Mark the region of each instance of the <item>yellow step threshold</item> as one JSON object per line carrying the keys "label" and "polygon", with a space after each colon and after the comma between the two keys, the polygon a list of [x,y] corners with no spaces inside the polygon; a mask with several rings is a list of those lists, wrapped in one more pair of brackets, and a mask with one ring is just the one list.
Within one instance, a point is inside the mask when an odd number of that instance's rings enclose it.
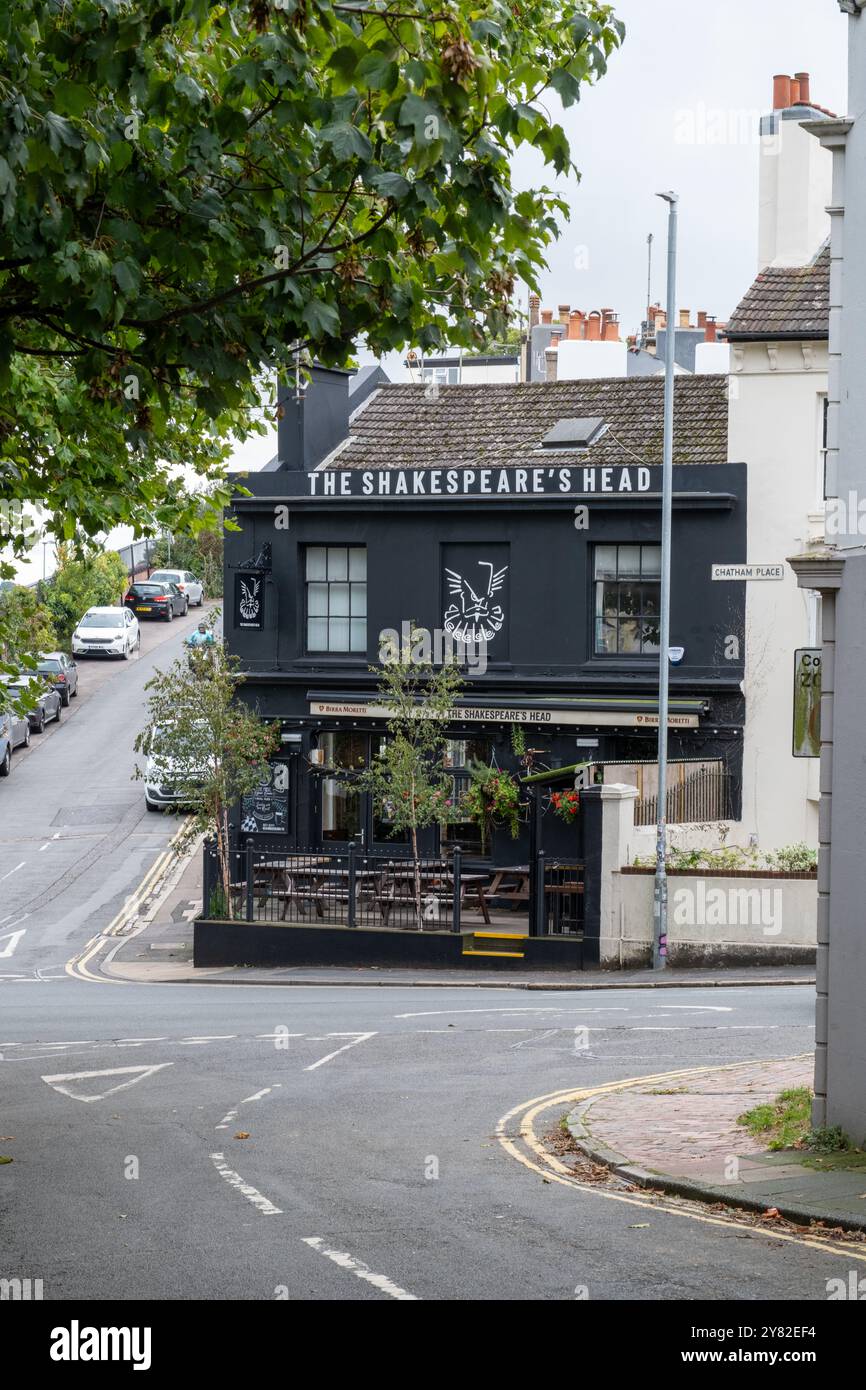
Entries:
{"label": "yellow step threshold", "polygon": [[474,931],[472,934],[477,938],[510,941],[524,941],[529,939],[527,934],[489,932],[487,931]]}
{"label": "yellow step threshold", "polygon": [[462,956],[472,956],[495,957],[514,959],[524,959],[524,952],[519,952],[484,950],[469,949],[463,949]]}

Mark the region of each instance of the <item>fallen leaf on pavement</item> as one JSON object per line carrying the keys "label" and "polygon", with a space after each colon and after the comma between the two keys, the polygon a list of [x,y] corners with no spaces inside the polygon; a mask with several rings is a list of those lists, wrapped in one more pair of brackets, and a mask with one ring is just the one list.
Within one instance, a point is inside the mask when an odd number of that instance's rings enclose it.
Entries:
{"label": "fallen leaf on pavement", "polygon": [[248,1139],[250,1136],[250,1132],[238,1131],[234,1136],[235,1139],[242,1140]]}
{"label": "fallen leaf on pavement", "polygon": [[762,1215],[762,1220],[781,1220],[781,1214],[777,1208],[774,1207],[766,1210]]}

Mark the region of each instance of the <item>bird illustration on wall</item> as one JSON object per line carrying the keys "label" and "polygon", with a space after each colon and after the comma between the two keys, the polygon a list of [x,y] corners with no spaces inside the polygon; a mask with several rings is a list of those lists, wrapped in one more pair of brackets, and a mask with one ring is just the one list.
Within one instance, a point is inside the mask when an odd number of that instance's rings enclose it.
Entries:
{"label": "bird illustration on wall", "polygon": [[503,588],[509,565],[497,570],[492,563],[479,561],[478,567],[489,572],[475,589],[466,577],[447,567],[445,571],[449,592],[456,599],[448,607],[444,615],[445,630],[463,642],[489,641],[503,628],[505,617],[501,604],[493,602],[494,596]]}

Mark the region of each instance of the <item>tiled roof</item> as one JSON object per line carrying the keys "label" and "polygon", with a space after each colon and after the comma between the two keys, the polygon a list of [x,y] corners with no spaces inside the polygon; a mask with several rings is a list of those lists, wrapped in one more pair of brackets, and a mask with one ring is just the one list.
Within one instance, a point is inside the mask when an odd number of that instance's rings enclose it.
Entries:
{"label": "tiled roof", "polygon": [[[387,385],[378,391],[352,422],[350,440],[326,466],[341,469],[506,467],[558,462],[616,466],[644,462],[655,466],[662,463],[664,377],[600,379],[562,382],[439,386],[436,396],[425,385]],[[728,391],[726,377],[718,375],[676,377],[674,462],[678,464],[719,464],[727,462]],[[541,450],[542,438],[560,419],[601,415],[609,428],[600,440],[586,451]]]}
{"label": "tiled roof", "polygon": [[741,340],[774,338],[827,339],[829,332],[829,303],[830,257],[829,246],[824,246],[809,265],[790,268],[769,267],[761,272],[735,311],[727,326],[726,335],[730,340]]}

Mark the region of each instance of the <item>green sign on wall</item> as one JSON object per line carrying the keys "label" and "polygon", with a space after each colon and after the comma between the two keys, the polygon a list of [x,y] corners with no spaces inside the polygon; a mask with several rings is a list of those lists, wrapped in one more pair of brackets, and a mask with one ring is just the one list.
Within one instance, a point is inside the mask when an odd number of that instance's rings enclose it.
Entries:
{"label": "green sign on wall", "polygon": [[793,717],[793,757],[818,757],[820,753],[820,713],[822,653],[820,647],[795,650]]}

